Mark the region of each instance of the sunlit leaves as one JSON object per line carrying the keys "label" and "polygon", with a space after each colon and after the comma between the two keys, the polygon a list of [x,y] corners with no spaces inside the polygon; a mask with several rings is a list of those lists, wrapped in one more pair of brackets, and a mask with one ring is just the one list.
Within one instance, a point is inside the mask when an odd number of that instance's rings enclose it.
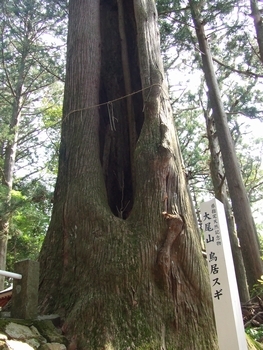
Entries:
{"label": "sunlit leaves", "polygon": [[[0,194],[2,200],[0,207],[0,219],[9,220],[9,236],[17,242],[29,242],[31,237],[36,237],[37,243],[36,251],[40,246],[40,238],[45,232],[49,218],[51,201],[47,199],[46,192],[51,191],[53,186],[57,162],[54,155],[58,148],[61,111],[61,87],[60,91],[60,98],[56,97],[56,90],[50,87],[55,85],[57,81],[63,81],[64,77],[67,5],[66,1],[57,2],[33,0],[12,0],[0,2],[0,85],[0,166],[2,182]],[[11,148],[14,152],[12,157],[8,157],[8,152]],[[12,179],[7,187],[6,174]],[[54,91],[54,96],[50,98],[50,90]],[[46,184],[41,186],[43,177]],[[14,160],[15,166],[9,163]],[[31,256],[28,249],[28,256]],[[49,110],[49,114],[45,111]]]}
{"label": "sunlit leaves", "polygon": [[52,203],[52,194],[43,183],[34,180],[26,183],[21,183],[15,187],[18,189],[12,191],[10,230],[10,237],[8,245],[8,255],[7,264],[10,269],[12,269],[13,263],[16,261],[27,258],[32,259],[37,259],[39,250],[43,241],[49,220]]}

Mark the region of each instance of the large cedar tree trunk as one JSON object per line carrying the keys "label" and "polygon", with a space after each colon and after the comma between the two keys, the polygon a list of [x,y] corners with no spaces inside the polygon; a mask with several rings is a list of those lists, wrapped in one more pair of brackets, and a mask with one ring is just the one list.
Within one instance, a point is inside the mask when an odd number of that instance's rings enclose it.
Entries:
{"label": "large cedar tree trunk", "polygon": [[96,349],[160,349],[209,350],[218,348],[215,338],[208,274],[201,252],[196,223],[188,193],[166,88],[163,81],[164,76],[159,47],[159,36],[157,28],[157,15],[154,1],[124,0],[71,0],[69,6],[69,23],[67,65],[62,133],[58,177],[55,192],[53,213],[50,226],[40,256],[41,273],[40,292],[40,306],[43,313],[58,312],[64,319],[63,330],[79,350]]}

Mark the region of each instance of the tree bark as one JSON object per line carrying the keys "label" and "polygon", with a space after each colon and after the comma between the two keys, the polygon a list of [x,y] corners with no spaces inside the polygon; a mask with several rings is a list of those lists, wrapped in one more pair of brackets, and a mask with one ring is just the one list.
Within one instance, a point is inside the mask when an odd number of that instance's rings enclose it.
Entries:
{"label": "tree bark", "polygon": [[256,31],[256,35],[258,44],[259,52],[259,57],[262,63],[263,63],[263,25],[262,20],[261,13],[258,7],[258,1],[256,0],[250,0],[251,14],[252,17],[254,22],[254,26]]}
{"label": "tree bark", "polygon": [[246,274],[249,287],[253,288],[262,274],[262,262],[260,256],[258,237],[252,215],[250,205],[241,174],[232,138],[228,127],[227,120],[220,94],[219,88],[215,73],[211,54],[205,33],[204,26],[204,22],[201,17],[201,13],[196,1],[190,1],[191,10],[202,59],[203,69],[208,90],[208,94],[212,109],[221,152],[233,210],[237,228],[237,233],[240,241],[243,258],[246,270]]}
{"label": "tree bark", "polygon": [[58,177],[55,191],[53,212],[49,229],[40,254],[40,301],[42,313],[57,312],[64,318],[63,331],[80,350],[89,349],[217,349],[207,268],[203,259],[194,215],[185,179],[166,87],[163,81],[164,74],[160,55],[156,8],[153,1],[125,0],[120,1],[74,0],[69,3],[68,49],[63,118]]}

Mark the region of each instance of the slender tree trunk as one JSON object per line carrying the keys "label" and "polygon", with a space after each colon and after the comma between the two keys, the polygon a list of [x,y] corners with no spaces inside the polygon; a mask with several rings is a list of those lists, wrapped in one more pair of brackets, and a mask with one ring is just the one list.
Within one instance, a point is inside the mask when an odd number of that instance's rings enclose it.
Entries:
{"label": "slender tree trunk", "polygon": [[197,2],[191,0],[190,3],[193,21],[195,26],[196,33],[202,58],[203,69],[208,90],[208,94],[213,112],[217,134],[224,164],[225,172],[237,228],[237,233],[240,240],[241,248],[246,271],[247,279],[249,287],[252,288],[262,274],[262,262],[260,256],[259,243],[251,211],[250,205],[241,174],[233,142],[227,122],[227,118],[223,107],[218,84],[214,70],[212,58],[204,29],[204,23],[201,17]]}
{"label": "slender tree trunk", "polygon": [[[11,202],[11,193],[13,188],[14,170],[16,160],[17,144],[19,133],[19,127],[21,116],[22,99],[23,99],[22,93],[25,71],[25,63],[28,52],[28,45],[27,40],[25,40],[20,62],[18,69],[18,76],[13,93],[13,102],[9,128],[9,137],[4,154],[4,169],[2,177],[2,184],[6,190],[5,191],[5,211],[0,219],[0,269],[5,270],[6,266],[7,248],[9,233],[9,223],[12,210],[10,206]],[[0,290],[4,289],[4,283],[5,277],[0,276]]]}
{"label": "slender tree trunk", "polygon": [[[13,188],[14,172],[17,149],[17,144],[19,133],[19,128],[21,117],[21,110],[23,103],[23,87],[26,74],[26,61],[29,50],[29,45],[28,38],[25,37],[22,48],[20,60],[19,64],[17,68],[18,72],[17,79],[12,87],[12,82],[8,79],[8,83],[12,94],[13,100],[11,114],[10,118],[8,140],[4,152],[4,167],[1,182],[5,190],[4,197],[4,211],[1,215],[0,220],[0,269],[5,270],[6,266],[7,248],[9,233],[9,222],[12,214],[11,201],[11,193]],[[5,277],[0,276],[0,290],[4,289],[4,283]],[[3,55],[2,60],[5,61],[4,53]],[[9,72],[6,72],[6,76],[8,77]],[[3,66],[5,70],[5,65],[3,65]]]}
{"label": "slender tree trunk", "polygon": [[259,52],[259,56],[262,63],[263,63],[263,26],[261,13],[258,7],[258,1],[256,0],[250,0],[251,14],[252,17],[254,21],[254,26],[256,31],[256,35],[258,44]]}
{"label": "slender tree trunk", "polygon": [[223,203],[225,211],[228,229],[232,252],[240,299],[241,303],[246,303],[250,298],[247,282],[246,276],[246,272],[245,268],[238,238],[236,232],[234,219],[231,207],[228,200],[223,167],[220,149],[218,142],[218,139],[214,125],[214,120],[213,116],[209,116],[205,110],[204,112],[206,122],[207,132],[209,144],[210,154],[210,172],[215,193],[215,197]]}
{"label": "slender tree trunk", "polygon": [[67,64],[62,132],[58,176],[54,200],[54,207],[50,225],[40,256],[41,275],[40,290],[41,312],[58,312],[64,319],[63,331],[79,349],[182,349],[186,350],[217,349],[207,269],[203,261],[195,218],[192,208],[185,179],[166,87],[163,81],[164,76],[160,52],[155,3],[151,1],[128,0],[122,1],[72,0],[69,4],[69,23]]}
{"label": "slender tree trunk", "polygon": [[[21,109],[20,105],[22,86],[19,81],[16,91],[18,95],[14,97],[11,120],[9,130],[9,140],[5,149],[4,164],[4,169],[2,177],[2,184],[4,188],[4,211],[0,218],[0,269],[5,271],[6,265],[7,249],[9,233],[9,223],[12,210],[10,206],[11,206],[11,194],[13,186],[14,169],[16,156],[17,144],[18,137],[19,131],[19,125],[21,113]],[[5,276],[0,276],[0,290],[4,289]]]}

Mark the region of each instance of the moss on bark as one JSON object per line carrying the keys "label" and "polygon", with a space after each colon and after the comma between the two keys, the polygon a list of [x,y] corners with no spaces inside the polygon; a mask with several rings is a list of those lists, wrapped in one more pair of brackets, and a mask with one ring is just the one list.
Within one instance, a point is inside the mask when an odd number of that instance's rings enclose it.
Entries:
{"label": "moss on bark", "polygon": [[[217,349],[207,270],[202,256],[195,216],[193,212],[184,175],[182,162],[165,84],[159,47],[155,5],[153,1],[122,1],[124,12],[121,26],[112,21],[119,21],[118,0],[102,1],[99,8],[97,0],[91,1],[76,0],[70,2],[68,54],[68,60],[59,172],[55,194],[53,215],[40,257],[41,278],[40,293],[41,308],[43,312],[60,313],[64,318],[63,332],[77,341],[78,349],[181,349]],[[131,87],[137,92],[132,95],[132,114],[127,105],[127,86],[122,78],[124,68],[129,73]],[[116,100],[108,106],[110,110],[88,108],[87,103],[93,106],[109,100]],[[129,110],[137,133],[135,139],[131,141]],[[181,219],[171,226],[162,212]],[[124,54],[121,49],[123,35],[125,34],[128,54]],[[116,118],[116,131],[108,118]],[[135,140],[135,151],[130,153],[130,148]],[[75,94],[80,88],[84,89],[80,96]],[[74,115],[68,118],[71,110],[75,110]],[[180,220],[185,224],[177,229]]]}

